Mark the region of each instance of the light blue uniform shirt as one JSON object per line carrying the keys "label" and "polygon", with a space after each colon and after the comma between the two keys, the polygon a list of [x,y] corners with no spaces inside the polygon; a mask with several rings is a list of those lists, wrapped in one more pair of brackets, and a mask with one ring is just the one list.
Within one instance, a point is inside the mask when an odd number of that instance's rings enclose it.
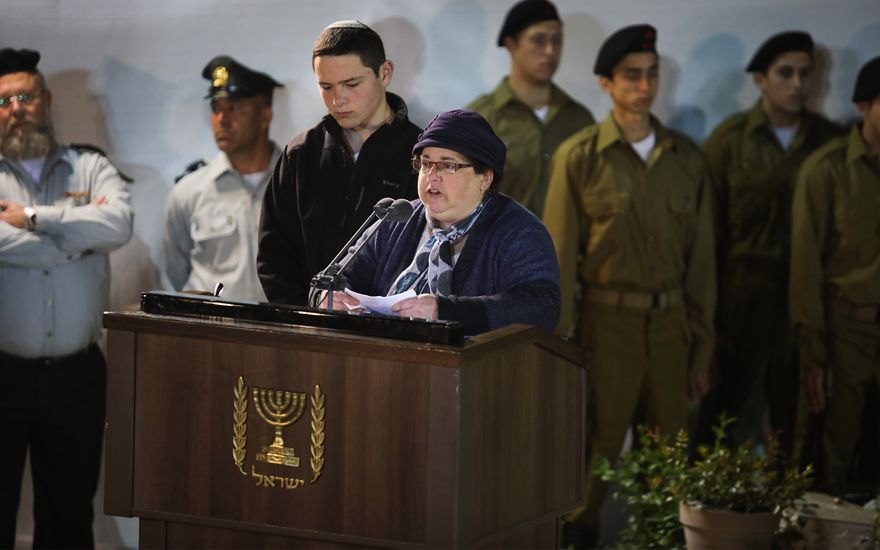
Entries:
{"label": "light blue uniform shirt", "polygon": [[164,243],[166,273],[175,290],[196,290],[211,291],[219,281],[224,285],[222,296],[226,298],[257,301],[267,301],[256,271],[259,219],[263,199],[268,183],[281,151],[273,142],[271,158],[264,177],[256,187],[249,185],[231,165],[225,153],[221,152],[209,163],[181,179],[172,189],[166,206]]}
{"label": "light blue uniform shirt", "polygon": [[0,223],[0,351],[26,358],[57,357],[77,352],[100,338],[101,314],[108,307],[110,278],[108,253],[126,243],[132,234],[133,212],[128,191],[116,168],[101,154],[60,146],[46,160],[40,181],[36,181],[18,162],[0,156],[0,198],[32,206],[36,213],[36,231],[31,231]]}

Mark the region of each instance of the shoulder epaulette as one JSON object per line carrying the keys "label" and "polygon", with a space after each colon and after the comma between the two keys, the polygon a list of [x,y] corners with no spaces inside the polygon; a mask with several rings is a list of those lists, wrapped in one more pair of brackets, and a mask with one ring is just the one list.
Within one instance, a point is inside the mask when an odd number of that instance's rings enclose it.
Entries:
{"label": "shoulder epaulette", "polygon": [[175,177],[174,182],[175,184],[183,178],[189,174],[193,172],[206,165],[206,163],[203,159],[199,159],[189,164]]}
{"label": "shoulder epaulette", "polygon": [[[109,162],[109,155],[101,148],[92,144],[76,143],[70,143],[69,147],[81,152],[89,152],[96,153],[108,159]],[[123,172],[114,165],[122,180],[128,183],[133,183],[134,179]]]}

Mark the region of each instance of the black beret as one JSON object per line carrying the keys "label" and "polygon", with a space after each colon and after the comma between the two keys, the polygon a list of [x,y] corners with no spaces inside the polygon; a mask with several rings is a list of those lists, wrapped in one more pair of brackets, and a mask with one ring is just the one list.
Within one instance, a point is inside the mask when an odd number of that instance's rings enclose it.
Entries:
{"label": "black beret", "polygon": [[22,72],[37,73],[36,67],[41,57],[39,52],[27,49],[19,49],[5,48],[0,51],[0,77],[11,73]]}
{"label": "black beret", "polygon": [[501,179],[506,158],[506,147],[501,139],[496,135],[487,121],[477,112],[465,109],[442,112],[431,120],[420,135],[412,150],[413,154],[417,154],[426,147],[436,147],[448,149],[461,153],[471,159],[484,163],[494,171],[496,181]]}
{"label": "black beret", "polygon": [[860,70],[856,82],[852,100],[854,102],[871,101],[880,94],[880,55],[867,62]]}
{"label": "black beret", "polygon": [[766,72],[777,56],[784,53],[794,51],[807,53],[812,55],[814,47],[813,41],[811,37],[808,33],[801,31],[787,31],[772,36],[765,41],[755,53],[747,67],[745,72]]}
{"label": "black beret", "polygon": [[202,76],[211,82],[206,98],[241,98],[270,93],[276,87],[284,87],[267,74],[253,70],[239,63],[229,56],[221,55],[212,59],[203,69]]}
{"label": "black beret", "polygon": [[550,20],[560,20],[555,6],[550,2],[546,0],[522,0],[511,8],[508,12],[506,16],[498,37],[497,44],[499,47],[504,46],[504,39],[509,36],[514,37],[522,30],[534,24]]}
{"label": "black beret", "polygon": [[594,74],[611,78],[613,69],[627,54],[641,52],[651,52],[656,53],[656,44],[657,32],[655,28],[647,23],[625,27],[615,32],[605,40],[599,50],[594,67]]}

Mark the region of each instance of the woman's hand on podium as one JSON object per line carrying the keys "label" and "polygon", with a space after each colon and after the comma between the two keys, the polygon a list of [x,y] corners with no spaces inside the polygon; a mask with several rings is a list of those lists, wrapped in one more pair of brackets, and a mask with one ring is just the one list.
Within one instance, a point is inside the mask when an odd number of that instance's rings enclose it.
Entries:
{"label": "woman's hand on podium", "polygon": [[[337,311],[343,311],[360,313],[363,309],[358,299],[345,293],[344,291],[334,291],[333,296],[333,304],[332,310]],[[328,301],[328,291],[322,291],[321,300],[319,304],[319,309],[328,309],[327,305]]]}

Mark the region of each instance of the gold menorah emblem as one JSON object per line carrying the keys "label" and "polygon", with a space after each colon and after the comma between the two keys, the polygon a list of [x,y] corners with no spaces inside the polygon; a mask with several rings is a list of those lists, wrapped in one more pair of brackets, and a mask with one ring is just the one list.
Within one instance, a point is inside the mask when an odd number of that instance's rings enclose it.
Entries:
{"label": "gold menorah emblem", "polygon": [[259,414],[267,423],[275,428],[274,440],[270,445],[262,447],[262,451],[256,454],[257,461],[294,467],[299,467],[299,459],[295,454],[293,447],[285,447],[282,435],[282,428],[294,423],[302,416],[308,397],[306,393],[267,389],[254,387],[253,396],[256,409]]}

